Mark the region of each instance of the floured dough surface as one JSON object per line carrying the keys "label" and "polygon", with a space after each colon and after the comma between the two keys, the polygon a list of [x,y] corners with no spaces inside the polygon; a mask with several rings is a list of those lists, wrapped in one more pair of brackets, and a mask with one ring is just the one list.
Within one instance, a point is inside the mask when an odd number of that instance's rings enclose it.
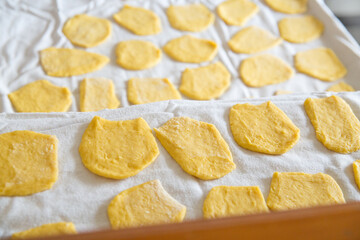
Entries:
{"label": "floured dough surface", "polygon": [[87,48],[94,47],[100,44],[106,40],[110,36],[111,32],[111,24],[108,20],[91,16],[84,14],[79,14],[69,19],[65,24],[63,28],[63,32],[68,39],[75,45]]}
{"label": "floured dough surface", "polygon": [[170,6],[167,10],[168,19],[172,27],[179,30],[184,31],[199,32],[204,30],[214,23],[215,17],[207,7],[202,4],[190,4],[188,5]]}
{"label": "floured dough surface", "polygon": [[261,213],[269,211],[259,187],[255,186],[218,186],[211,189],[206,198],[203,205],[203,212],[204,218],[214,218],[223,217]]}
{"label": "floured dough surface", "polygon": [[0,135],[0,196],[19,196],[28,195],[51,189],[53,185],[56,181],[58,176],[58,162],[57,157],[58,141],[56,136],[42,134],[30,131],[14,131],[6,133]]}
{"label": "floured dough surface", "polygon": [[176,117],[171,119],[159,128],[154,129],[157,137],[163,146],[182,168],[187,173],[203,180],[209,180],[221,178],[235,169],[236,167],[233,161],[229,147],[215,126],[208,123],[199,121],[186,117]]}
{"label": "floured dough surface", "polygon": [[112,16],[118,24],[127,29],[135,34],[140,35],[153,35],[161,32],[161,22],[158,16],[153,12],[144,8],[134,7],[128,5],[124,5],[124,7],[117,13]]}
{"label": "floured dough surface", "polygon": [[120,106],[120,102],[117,97],[116,97],[112,80],[104,78],[85,78],[80,84],[80,111],[84,112],[97,111],[105,109],[114,109]]}
{"label": "floured dough surface", "polygon": [[308,0],[265,0],[265,1],[268,5],[270,7],[274,10],[279,12],[291,14],[303,13],[307,11],[307,4]]}
{"label": "floured dough surface", "polygon": [[126,69],[131,70],[140,70],[147,69],[153,67],[159,63],[161,59],[161,50],[151,43],[151,42],[139,40],[131,40],[125,41],[119,43],[116,48],[117,64]]}
{"label": "floured dough surface", "polygon": [[283,173],[275,172],[272,179],[270,189],[269,195],[267,199],[267,204],[270,209],[275,211],[317,206],[321,205],[325,205],[345,203],[345,200],[341,189],[334,179],[329,175],[321,173],[313,174],[309,174],[297,172],[285,172]]}
{"label": "floured dough surface", "polygon": [[313,40],[321,36],[324,30],[324,26],[322,22],[318,19],[313,16],[303,16],[301,17],[285,18],[279,21],[278,25],[281,37],[287,41],[294,43],[305,43]]}
{"label": "floured dough surface", "polygon": [[353,162],[353,168],[355,181],[359,189],[360,189],[360,160],[357,160]]}
{"label": "floured dough surface", "polygon": [[300,137],[300,131],[281,109],[279,109],[276,105],[269,101],[270,102],[263,103],[259,105],[241,104],[234,105],[230,110],[230,127],[234,138],[238,145],[249,150],[262,153],[271,154],[282,154],[288,151],[296,144]]}
{"label": "floured dough surface", "polygon": [[83,163],[91,172],[104,177],[115,179],[124,179],[135,175],[153,162],[159,154],[159,151],[154,137],[150,128],[144,119],[140,118],[132,120],[116,121],[111,121],[95,116],[90,123],[84,133],[80,144],[79,151]]}
{"label": "floured dough surface", "polygon": [[30,83],[11,93],[8,96],[12,104],[17,112],[66,112],[71,105],[72,101],[72,97],[71,93],[69,89],[65,87],[59,87],[53,84],[46,80],[40,80]]}
{"label": "floured dough surface", "polygon": [[219,97],[227,90],[230,85],[231,80],[231,76],[225,66],[220,62],[218,62],[202,67],[190,69],[188,67],[182,74],[181,84],[179,90],[185,95],[190,98],[198,100],[208,100]]}
{"label": "floured dough surface", "polygon": [[135,104],[142,104],[161,101],[175,99],[181,99],[181,95],[170,81],[166,78],[133,78],[129,80],[128,87],[128,99],[130,103]]}
{"label": "floured dough surface", "polygon": [[228,43],[231,50],[237,53],[243,53],[250,54],[266,50],[275,46],[281,43],[282,39],[275,36],[266,30],[255,26],[251,26],[242,29],[232,37]]}
{"label": "floured dough surface", "polygon": [[281,95],[285,95],[294,93],[292,91],[284,90],[278,90],[276,91],[275,91],[274,95],[276,96]]}
{"label": "floured dough surface", "polygon": [[341,153],[349,153],[354,152],[360,149],[360,123],[350,107],[343,99],[337,96],[331,96],[331,97],[315,99],[311,98],[306,99],[304,106],[307,114],[315,130],[317,139],[327,148],[330,150]]}
{"label": "floured dough surface", "polygon": [[43,69],[47,75],[57,77],[66,77],[88,73],[98,70],[109,62],[109,58],[105,56],[99,54],[87,52],[82,50],[65,48],[57,48],[52,47],[45,49],[40,52],[40,61]]}
{"label": "floured dough surface", "polygon": [[256,4],[248,0],[229,0],[220,4],[217,8],[217,10],[218,14],[223,21],[229,25],[234,25],[241,26],[245,24],[248,20],[249,19],[259,11],[259,9]]}
{"label": "floured dough surface", "polygon": [[142,184],[135,186],[124,191],[117,195],[110,203],[108,207],[108,215],[112,228],[115,229],[158,224],[182,222],[186,213],[186,207],[178,202],[168,194],[162,186],[159,180],[153,180]]}
{"label": "floured dough surface", "polygon": [[295,66],[298,71],[306,74],[315,78],[325,81],[334,81],[345,76],[347,72],[347,70],[332,50],[328,48],[315,48],[317,49],[306,50],[308,51],[298,52],[295,56]]}
{"label": "floured dough surface", "polygon": [[339,82],[339,83],[332,85],[329,89],[328,87],[327,91],[332,92],[352,92],[356,90],[351,86],[348,84],[344,82]]}
{"label": "floured dough surface", "polygon": [[291,67],[281,59],[271,55],[263,54],[264,55],[259,55],[248,58],[242,61],[239,72],[241,77],[243,81],[247,86],[254,87],[261,87],[274,84],[280,83],[286,81],[292,77],[294,73]]}
{"label": "floured dough surface", "polygon": [[34,238],[47,237],[61,235],[72,234],[76,234],[77,232],[75,228],[75,225],[71,222],[59,222],[57,223],[53,223],[41,225],[42,226],[37,227],[13,234],[11,239],[21,239]]}
{"label": "floured dough surface", "polygon": [[215,56],[217,52],[217,44],[214,42],[209,40],[193,37],[189,35],[184,36],[170,40],[163,48],[167,55],[168,55],[173,59],[181,62],[198,63],[207,61],[211,61]]}

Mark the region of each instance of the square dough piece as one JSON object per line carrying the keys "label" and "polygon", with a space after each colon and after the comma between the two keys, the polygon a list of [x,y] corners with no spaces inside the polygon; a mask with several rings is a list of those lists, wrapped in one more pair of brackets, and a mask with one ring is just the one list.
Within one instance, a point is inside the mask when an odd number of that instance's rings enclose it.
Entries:
{"label": "square dough piece", "polygon": [[60,235],[71,234],[76,234],[77,232],[75,228],[75,225],[71,222],[57,222],[59,223],[54,223],[46,224],[33,228],[29,229],[25,231],[19,232],[13,234],[11,239],[21,239],[32,238],[47,237]]}
{"label": "square dough piece", "polygon": [[360,160],[355,160],[357,161],[353,162],[353,169],[354,173],[355,181],[360,191]]}

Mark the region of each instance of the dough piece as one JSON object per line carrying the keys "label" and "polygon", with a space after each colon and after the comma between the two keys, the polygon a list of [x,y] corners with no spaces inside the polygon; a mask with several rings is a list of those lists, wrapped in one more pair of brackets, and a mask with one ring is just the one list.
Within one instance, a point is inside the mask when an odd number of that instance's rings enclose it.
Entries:
{"label": "dough piece", "polygon": [[350,107],[343,99],[337,96],[326,97],[328,98],[315,99],[309,98],[305,100],[304,106],[307,114],[315,130],[317,139],[327,148],[330,150],[341,153],[349,153],[354,152],[360,149],[360,123]]}
{"label": "dough piece", "polygon": [[229,0],[220,4],[217,8],[217,12],[220,17],[226,24],[231,25],[243,26],[248,20],[249,19],[259,11],[259,9],[256,4],[250,1],[246,0]]}
{"label": "dough piece", "polygon": [[230,85],[231,80],[231,76],[225,66],[221,62],[218,62],[202,67],[191,69],[186,68],[182,75],[182,81],[179,90],[185,95],[190,98],[198,100],[208,100],[219,97],[227,90]]}
{"label": "dough piece", "polygon": [[265,54],[248,58],[242,61],[239,72],[243,81],[247,86],[254,87],[260,87],[280,83],[286,81],[292,77],[294,73],[291,67],[281,59],[271,55]]}
{"label": "dough piece", "polygon": [[58,141],[56,136],[42,134],[30,131],[14,131],[6,133],[0,135],[0,196],[21,196],[28,195],[51,189],[53,185],[56,181],[58,176],[58,164],[57,157]]}
{"label": "dough piece", "polygon": [[150,128],[144,119],[140,118],[132,120],[118,121],[111,121],[95,116],[90,123],[83,135],[79,149],[83,164],[92,172],[101,176],[114,179],[124,179],[135,175],[152,163],[159,155],[159,151],[154,137]]}
{"label": "dough piece", "polygon": [[332,50],[328,48],[315,48],[317,49],[306,50],[308,51],[298,52],[295,56],[295,67],[298,71],[306,74],[315,78],[325,81],[329,81],[331,82],[336,80],[345,76],[347,72],[346,68],[343,65]]}
{"label": "dough piece", "polygon": [[351,86],[348,84],[344,82],[339,82],[339,83],[332,85],[329,89],[328,87],[327,91],[332,92],[352,92],[356,90]]}
{"label": "dough piece", "polygon": [[228,43],[231,50],[237,53],[243,53],[250,54],[259,52],[274,47],[278,45],[282,42],[282,39],[276,37],[269,32],[261,28],[255,26],[251,26],[242,29],[232,37]]}
{"label": "dough piece", "polygon": [[128,87],[128,99],[130,103],[135,104],[142,104],[161,101],[175,99],[182,99],[180,94],[173,85],[167,78],[133,78],[129,80]]}
{"label": "dough piece", "polygon": [[199,121],[186,117],[176,117],[171,119],[159,128],[155,130],[157,138],[168,152],[183,169],[187,173],[203,180],[208,180],[217,179],[222,177],[234,170],[236,166],[233,161],[231,153],[227,144],[214,125],[204,122]]}
{"label": "dough piece", "polygon": [[207,61],[211,61],[215,56],[217,52],[217,44],[214,42],[209,40],[196,38],[189,35],[187,35],[169,41],[163,48],[167,55],[168,55],[173,59],[177,61],[183,62],[194,63],[199,63]]}
{"label": "dough piece", "polygon": [[267,204],[270,209],[275,211],[317,206],[344,203],[346,203],[341,189],[334,179],[329,175],[321,173],[313,174],[309,174],[297,172],[287,172],[283,173],[275,172],[272,179]]}
{"label": "dough piece", "polygon": [[242,104],[234,105],[230,110],[230,128],[235,140],[239,146],[252,151],[269,154],[282,154],[287,152],[296,144],[300,137],[300,131],[281,109],[279,109],[276,105],[269,101],[260,105]]}
{"label": "dough piece", "polygon": [[321,36],[324,30],[324,26],[322,22],[313,16],[303,16],[301,17],[289,18],[285,18],[279,21],[278,25],[281,37],[287,41],[294,43],[305,43],[313,40]]}
{"label": "dough piece", "polygon": [[360,160],[355,160],[357,161],[353,162],[353,169],[354,173],[355,181],[359,189],[360,189]]}
{"label": "dough piece", "polygon": [[111,32],[111,25],[109,21],[105,19],[95,17],[84,14],[80,14],[73,17],[68,20],[65,24],[63,28],[63,32],[68,39],[75,45],[87,48],[94,47],[100,44],[106,40],[110,36]]}
{"label": "dough piece", "polygon": [[283,95],[292,94],[293,92],[292,91],[284,90],[277,90],[274,94],[274,96]]}
{"label": "dough piece", "polygon": [[71,222],[59,222],[57,223],[45,224],[28,230],[16,233],[13,234],[11,239],[21,239],[34,238],[47,237],[59,235],[74,234],[78,233],[77,232],[73,223]]}
{"label": "dough piece", "polygon": [[233,216],[267,212],[269,211],[259,187],[255,186],[218,186],[211,189],[206,198],[204,202],[203,208],[203,212],[204,218],[213,218]]}
{"label": "dough piece", "polygon": [[303,13],[307,11],[307,4],[308,0],[265,0],[265,1],[268,5],[270,7],[274,10],[279,12],[286,13],[290,14]]}
{"label": "dough piece", "polygon": [[108,207],[108,214],[111,225],[113,229],[159,224],[168,223],[182,222],[186,213],[186,207],[178,202],[167,193],[162,186],[159,180],[154,180],[147,182],[128,189],[117,195],[111,202]]}
{"label": "dough piece", "polygon": [[120,102],[114,93],[114,88],[112,80],[104,78],[85,78],[80,85],[80,111],[83,112],[97,111],[105,109],[114,109],[120,106]]}
{"label": "dough piece", "polygon": [[117,64],[126,69],[131,70],[140,70],[147,69],[153,67],[159,63],[161,59],[161,50],[154,45],[150,42],[139,40],[131,40],[125,41],[119,43],[116,48]]}
{"label": "dough piece", "polygon": [[161,32],[161,22],[158,16],[153,12],[149,10],[143,8],[133,7],[128,5],[124,5],[124,7],[117,13],[112,16],[118,24],[132,32],[137,35],[152,35],[157,34]]}
{"label": "dough piece", "polygon": [[59,87],[53,84],[46,80],[39,80],[34,82],[30,83],[11,93],[8,96],[13,105],[17,112],[66,112],[71,105],[72,101],[71,93],[69,89],[65,87]]}
{"label": "dough piece", "polygon": [[66,77],[88,73],[98,70],[109,62],[109,58],[100,54],[92,53],[81,50],[65,48],[57,48],[51,47],[46,49],[45,49],[40,52],[40,61],[44,71],[47,75],[57,77]]}
{"label": "dough piece", "polygon": [[167,13],[168,19],[172,27],[179,30],[184,31],[199,32],[204,30],[214,23],[215,18],[214,14],[210,12],[208,8],[202,4],[188,4],[190,5],[176,6],[171,6],[167,9]]}

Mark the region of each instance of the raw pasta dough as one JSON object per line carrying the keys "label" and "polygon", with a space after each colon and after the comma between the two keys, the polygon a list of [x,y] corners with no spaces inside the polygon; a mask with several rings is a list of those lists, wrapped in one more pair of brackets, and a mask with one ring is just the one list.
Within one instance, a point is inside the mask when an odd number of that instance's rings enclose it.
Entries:
{"label": "raw pasta dough", "polygon": [[327,91],[334,92],[346,92],[344,91],[351,92],[356,90],[351,86],[348,84],[344,82],[340,82],[340,83],[335,84],[331,86],[331,87],[327,89]]}
{"label": "raw pasta dough", "polygon": [[294,93],[292,91],[284,90],[278,90],[273,94],[276,96],[280,95],[284,95]]}
{"label": "raw pasta dough", "polygon": [[229,25],[236,25],[241,26],[245,24],[248,20],[249,19],[259,11],[259,9],[256,4],[248,0],[229,0],[220,4],[217,8],[217,10],[218,14],[223,21]]}
{"label": "raw pasta dough", "polygon": [[355,181],[360,191],[360,160],[357,160],[353,162],[353,168]]}
{"label": "raw pasta dough", "polygon": [[72,234],[76,234],[77,232],[73,223],[71,222],[59,222],[57,223],[45,224],[28,230],[16,233],[13,234],[11,239],[21,239],[34,238],[47,237],[59,235]]}
{"label": "raw pasta dough", "polygon": [[265,1],[273,10],[278,11],[283,13],[294,14],[299,13],[303,13],[307,11],[307,4],[308,0],[265,0]]}

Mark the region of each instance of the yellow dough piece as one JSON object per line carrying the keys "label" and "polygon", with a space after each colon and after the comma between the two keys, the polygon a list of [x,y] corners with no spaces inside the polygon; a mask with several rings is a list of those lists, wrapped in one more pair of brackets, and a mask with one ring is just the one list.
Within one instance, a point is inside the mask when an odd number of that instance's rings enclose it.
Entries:
{"label": "yellow dough piece", "polygon": [[278,25],[281,37],[287,41],[294,43],[305,43],[313,40],[321,36],[324,30],[324,26],[322,22],[313,16],[301,16],[303,17],[285,18],[278,22]]}
{"label": "yellow dough piece", "polygon": [[252,151],[269,154],[283,154],[290,150],[297,142],[300,137],[300,131],[281,109],[279,109],[276,105],[269,101],[260,105],[242,104],[234,105],[230,110],[230,125],[231,131],[237,144],[242,147]]}
{"label": "yellow dough piece", "polygon": [[153,67],[159,63],[162,55],[161,50],[154,45],[150,42],[139,40],[131,40],[125,41],[119,43],[116,48],[117,64],[126,69],[131,70],[140,70],[147,69]]}
{"label": "yellow dough piece", "polygon": [[34,82],[30,83],[11,93],[8,96],[13,105],[17,112],[66,112],[69,108],[72,102],[71,92],[68,88],[64,87],[59,87],[54,85],[46,80],[39,80]]}
{"label": "yellow dough piece", "polygon": [[242,61],[239,71],[242,79],[244,83],[248,86],[253,87],[260,87],[280,83],[286,81],[292,77],[294,73],[291,67],[281,59],[271,55],[264,54],[248,58]]}
{"label": "yellow dough piece", "polygon": [[21,196],[28,195],[51,189],[53,185],[56,181],[58,176],[58,163],[57,159],[58,141],[56,136],[42,134],[30,131],[12,131],[14,132],[5,133],[0,135],[0,196]]}
{"label": "yellow dough piece", "polygon": [[132,32],[137,35],[153,35],[161,32],[161,22],[158,16],[153,12],[149,10],[143,8],[133,7],[128,5],[124,5],[124,7],[117,13],[112,16],[118,24]]}
{"label": "yellow dough piece", "polygon": [[186,207],[178,202],[167,193],[162,186],[159,180],[153,180],[137,186],[127,189],[116,196],[111,202],[108,207],[108,215],[112,228],[115,229],[141,226],[168,223],[182,222],[186,213]]}
{"label": "yellow dough piece", "polygon": [[250,54],[259,52],[273,47],[281,43],[282,39],[276,37],[269,32],[261,28],[255,26],[251,26],[242,29],[232,37],[228,43],[231,50],[237,53],[243,53]]}
{"label": "yellow dough piece", "polygon": [[140,118],[132,120],[118,121],[111,121],[95,116],[90,123],[84,133],[80,144],[79,151],[83,163],[91,172],[104,177],[116,179],[124,179],[135,175],[152,163],[159,154],[159,151],[154,137],[150,128],[144,119]]}
{"label": "yellow dough piece", "polygon": [[301,52],[298,52],[295,56],[295,66],[298,71],[306,74],[315,78],[325,81],[334,81],[345,76],[347,72],[346,68],[343,65],[332,50],[328,48],[316,48],[318,49],[313,49]]}
{"label": "yellow dough piece", "polygon": [[353,169],[354,173],[355,181],[359,189],[360,189],[360,160],[357,160],[353,162]]}
{"label": "yellow dough piece", "polygon": [[274,10],[279,12],[286,13],[290,14],[303,13],[307,11],[307,4],[308,0],[265,0],[265,1],[268,5],[270,7]]}
{"label": "yellow dough piece", "polygon": [[190,98],[198,100],[208,100],[219,97],[227,90],[230,85],[231,80],[231,76],[225,66],[221,62],[218,62],[202,67],[191,69],[187,69],[182,73],[182,77],[181,84],[179,90],[185,95]]}
{"label": "yellow dough piece", "polygon": [[94,47],[100,44],[106,40],[110,36],[111,32],[111,24],[108,20],[91,16],[85,14],[81,14],[73,17],[68,20],[65,24],[63,28],[63,32],[68,39],[75,45],[87,48]]}
{"label": "yellow dough piece", "polygon": [[199,121],[186,117],[176,117],[171,119],[159,128],[155,130],[157,137],[163,146],[167,151],[183,169],[187,173],[203,180],[208,180],[217,179],[222,177],[234,170],[236,166],[233,161],[229,147],[215,126],[208,123]]}
{"label": "yellow dough piece", "polygon": [[80,111],[85,112],[93,111],[97,111],[105,109],[114,109],[120,106],[120,102],[114,93],[114,88],[112,80],[104,78],[85,78],[80,84]]}
{"label": "yellow dough piece", "polygon": [[182,99],[180,94],[173,85],[167,78],[133,78],[129,80],[128,87],[128,99],[130,103],[135,104],[142,104],[161,101],[175,99]]}
{"label": "yellow dough piece", "polygon": [[292,91],[284,90],[277,90],[274,94],[275,96],[282,95],[292,94],[293,92]]}
{"label": "yellow dough piece", "polygon": [[88,73],[98,70],[109,62],[109,58],[100,54],[92,53],[81,50],[65,48],[57,48],[52,47],[45,49],[40,52],[40,61],[43,68],[46,74],[50,76],[59,77],[66,77]]}
{"label": "yellow dough piece", "polygon": [[360,149],[360,123],[350,107],[343,99],[337,96],[331,96],[331,97],[316,99],[309,98],[305,100],[304,106],[307,114],[315,130],[317,139],[327,148],[330,150],[341,153],[349,153],[354,152]]}
{"label": "yellow dough piece", "polygon": [[261,213],[269,211],[259,187],[255,186],[218,186],[211,189],[206,198],[203,205],[203,212],[204,218],[214,218],[223,217]]}
{"label": "yellow dough piece", "polygon": [[229,0],[220,4],[217,8],[217,10],[218,14],[223,21],[229,25],[236,25],[241,26],[245,24],[248,20],[249,19],[259,11],[259,9],[256,4],[248,0]]}
{"label": "yellow dough piece", "polygon": [[321,173],[313,174],[309,174],[297,172],[287,172],[283,173],[275,172],[272,179],[270,189],[269,195],[267,199],[267,204],[270,209],[275,211],[317,206],[344,203],[346,203],[341,189],[334,179],[329,175]]}
{"label": "yellow dough piece", "polygon": [[187,35],[169,41],[163,48],[167,55],[168,55],[173,59],[182,62],[195,63],[199,63],[207,61],[211,61],[215,56],[217,52],[217,44],[214,42],[209,40],[196,38],[189,35]]}
{"label": "yellow dough piece", "polygon": [[336,84],[331,86],[331,87],[327,89],[327,91],[332,92],[351,92],[356,90],[351,86],[348,84],[344,82],[341,82]]}
{"label": "yellow dough piece", "polygon": [[167,13],[168,19],[172,27],[179,30],[186,31],[197,32],[202,31],[209,27],[214,22],[215,18],[214,14],[210,12],[208,8],[202,4],[188,4],[190,5],[176,6],[171,6],[167,9]]}
{"label": "yellow dough piece", "polygon": [[24,231],[16,233],[12,235],[11,239],[21,239],[34,238],[47,237],[61,235],[72,234],[76,234],[77,232],[73,223],[71,222],[57,222],[59,223],[54,223],[46,224]]}

